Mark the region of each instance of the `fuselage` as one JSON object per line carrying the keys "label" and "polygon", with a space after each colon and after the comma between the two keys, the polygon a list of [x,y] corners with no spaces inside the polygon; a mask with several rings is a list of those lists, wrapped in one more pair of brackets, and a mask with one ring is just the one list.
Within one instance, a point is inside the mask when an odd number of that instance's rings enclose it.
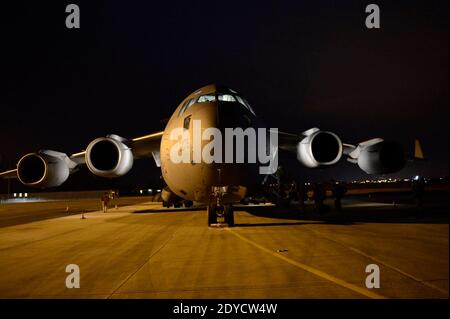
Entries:
{"label": "fuselage", "polygon": [[[185,199],[197,202],[208,203],[213,187],[221,187],[225,188],[224,202],[235,202],[241,200],[251,188],[260,183],[263,177],[259,173],[259,163],[250,163],[246,160],[242,163],[219,161],[205,162],[204,160],[198,161],[198,147],[209,155],[221,156],[225,160],[227,150],[224,139],[226,128],[253,128],[256,132],[258,127],[263,126],[247,102],[236,92],[230,89],[213,85],[209,85],[194,92],[181,102],[169,120],[162,136],[160,151],[162,176],[172,192]],[[177,163],[173,161],[173,152],[181,152],[185,146],[190,160]],[[209,128],[216,129],[221,132],[222,139],[220,141],[212,136],[206,138],[203,134]],[[173,131],[178,129],[185,133],[184,138],[174,139]],[[221,149],[215,147],[212,153],[205,149],[211,142]],[[212,154],[222,149],[222,154]],[[204,138],[199,140],[199,131]],[[245,145],[246,151],[250,145]],[[235,154],[238,149],[234,149]]]}

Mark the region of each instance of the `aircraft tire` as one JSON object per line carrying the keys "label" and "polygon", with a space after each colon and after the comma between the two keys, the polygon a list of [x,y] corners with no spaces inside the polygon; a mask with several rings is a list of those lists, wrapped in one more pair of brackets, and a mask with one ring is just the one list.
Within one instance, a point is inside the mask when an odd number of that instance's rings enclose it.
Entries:
{"label": "aircraft tire", "polygon": [[215,204],[209,204],[207,208],[208,222],[208,226],[212,226],[210,225],[213,224],[217,223],[216,206]]}
{"label": "aircraft tire", "polygon": [[229,227],[233,227],[234,225],[234,210],[232,205],[226,205],[225,208],[225,223],[227,223]]}

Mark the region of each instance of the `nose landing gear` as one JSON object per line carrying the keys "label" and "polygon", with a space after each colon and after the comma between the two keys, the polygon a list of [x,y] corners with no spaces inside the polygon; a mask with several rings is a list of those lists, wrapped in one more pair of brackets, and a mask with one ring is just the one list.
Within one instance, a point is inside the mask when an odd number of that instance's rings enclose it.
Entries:
{"label": "nose landing gear", "polygon": [[234,211],[232,205],[223,203],[223,196],[225,189],[222,187],[213,187],[213,190],[211,198],[207,208],[208,222],[208,226],[213,227],[234,227]]}
{"label": "nose landing gear", "polygon": [[234,227],[234,211],[233,206],[229,204],[225,205],[218,205],[214,203],[208,205],[207,209],[208,217],[208,226],[213,227]]}

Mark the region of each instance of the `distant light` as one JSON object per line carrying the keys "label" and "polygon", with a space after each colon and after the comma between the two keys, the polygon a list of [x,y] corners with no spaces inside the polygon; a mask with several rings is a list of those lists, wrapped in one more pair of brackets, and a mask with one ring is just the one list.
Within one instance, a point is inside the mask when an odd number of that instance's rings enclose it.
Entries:
{"label": "distant light", "polygon": [[152,191],[152,189],[148,189],[148,192],[151,193]]}
{"label": "distant light", "polygon": [[143,190],[140,190],[140,194],[143,194]]}
{"label": "distant light", "polygon": [[17,193],[14,193],[13,196],[15,199],[17,197]]}
{"label": "distant light", "polygon": [[19,198],[22,198],[23,194],[21,193],[19,193]]}
{"label": "distant light", "polygon": [[28,193],[24,193],[24,197],[27,198],[28,197]]}
{"label": "distant light", "polygon": [[157,192],[161,192],[161,190],[159,189],[157,189]]}
{"label": "distant light", "polygon": [[417,174],[414,178],[414,180],[417,180],[415,181],[419,180],[419,176]]}

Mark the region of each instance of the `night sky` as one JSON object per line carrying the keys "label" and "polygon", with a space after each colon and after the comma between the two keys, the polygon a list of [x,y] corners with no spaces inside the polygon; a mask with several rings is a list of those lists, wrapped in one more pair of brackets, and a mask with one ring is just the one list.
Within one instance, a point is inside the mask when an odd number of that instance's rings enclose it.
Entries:
{"label": "night sky", "polygon": [[[448,1],[302,1],[135,1],[92,1],[16,1],[12,4],[2,5],[1,67],[2,93],[0,97],[0,169],[11,168],[23,154],[41,149],[50,149],[71,153],[83,150],[93,138],[113,133],[127,137],[134,137],[164,129],[164,122],[184,97],[199,87],[212,83],[227,85],[242,93],[268,126],[285,131],[298,133],[315,126],[336,132],[346,143],[356,143],[378,136],[396,140],[404,145],[406,150],[412,152],[415,137],[420,138],[428,162],[410,165],[395,176],[411,176],[417,173],[432,176],[448,176],[449,112],[448,69]],[[357,167],[345,162],[332,169],[308,171],[294,161],[287,166],[295,175],[307,178],[359,179],[366,175]],[[138,185],[151,184],[158,180],[158,171],[152,161],[141,161],[131,174],[120,182]],[[365,24],[365,6],[370,3],[379,4],[381,11],[381,29],[366,29]],[[81,12],[81,29],[67,29],[65,7],[70,3],[79,4]],[[98,179],[82,173],[68,184],[89,183]]]}

